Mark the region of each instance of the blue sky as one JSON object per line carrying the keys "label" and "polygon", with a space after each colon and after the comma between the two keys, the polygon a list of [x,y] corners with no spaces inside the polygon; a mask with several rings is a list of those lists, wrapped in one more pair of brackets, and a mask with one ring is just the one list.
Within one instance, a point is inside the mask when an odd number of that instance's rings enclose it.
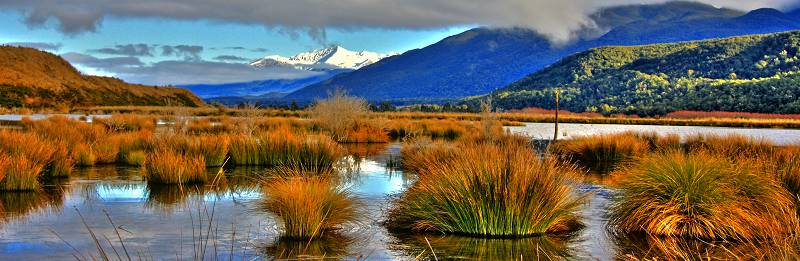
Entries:
{"label": "blue sky", "polygon": [[[160,19],[132,19],[106,18],[96,32],[84,32],[77,35],[66,35],[56,30],[52,22],[45,27],[31,28],[22,22],[24,18],[18,11],[1,11],[0,16],[0,43],[17,42],[42,42],[63,44],[57,53],[80,52],[122,44],[142,43],[168,45],[197,45],[205,47],[202,57],[208,59],[220,55],[234,55],[251,58],[258,58],[270,54],[289,56],[302,52],[326,47],[300,30],[294,37],[289,33],[284,33],[277,29],[269,29],[262,26],[203,21],[175,21]],[[351,50],[366,50],[383,53],[404,51],[429,45],[449,36],[468,30],[469,26],[454,26],[449,28],[424,30],[394,29],[363,29],[351,30],[327,29],[327,43],[340,45]],[[245,50],[221,49],[226,47],[244,47],[250,49],[264,48],[268,50],[262,53]]]}
{"label": "blue sky", "polygon": [[[289,56],[302,52],[323,48],[335,44],[354,51],[370,51],[382,53],[396,52],[400,53],[432,44],[448,36],[460,33],[471,28],[470,26],[453,26],[436,29],[385,29],[379,28],[341,29],[327,29],[324,41],[310,37],[308,33],[300,29],[292,31],[258,25],[249,25],[201,20],[193,21],[185,21],[156,18],[137,19],[109,17],[94,31],[66,34],[58,30],[54,20],[42,26],[33,27],[24,23],[24,15],[17,11],[4,10],[0,12],[0,43],[44,43],[58,45],[58,49],[46,50],[58,54],[76,53],[90,55],[99,59],[110,58],[122,56],[91,52],[93,50],[129,44],[202,46],[203,50],[198,56],[205,61],[213,61],[214,57],[226,55],[241,57],[250,60],[274,54]],[[74,65],[85,73],[89,74],[118,77],[131,82],[160,85],[194,83],[209,83],[232,82],[269,79],[277,77],[267,73],[261,77],[250,72],[242,75],[231,74],[229,79],[218,79],[194,82],[181,79],[170,80],[116,72],[114,70],[84,65],[72,60]],[[164,61],[176,60],[176,57],[160,55],[160,51],[154,51],[152,56],[142,56],[136,57],[146,65]],[[196,74],[187,71],[186,77],[175,76],[182,78],[198,78]],[[310,76],[307,72],[298,72],[297,77]]]}
{"label": "blue sky", "polygon": [[[0,43],[34,46],[59,54],[85,73],[115,76],[131,82],[157,85],[238,82],[274,79],[290,79],[312,76],[311,72],[296,70],[257,70],[245,64],[249,60],[275,54],[287,56],[336,44],[355,51],[400,52],[423,47],[477,26],[502,27],[522,27],[537,31],[557,43],[571,40],[575,32],[595,26],[589,15],[602,8],[619,5],[660,3],[671,0],[499,0],[494,1],[474,0],[164,0],[6,0],[0,2]],[[760,7],[785,8],[795,6],[798,0],[698,0],[720,7],[748,10]]]}

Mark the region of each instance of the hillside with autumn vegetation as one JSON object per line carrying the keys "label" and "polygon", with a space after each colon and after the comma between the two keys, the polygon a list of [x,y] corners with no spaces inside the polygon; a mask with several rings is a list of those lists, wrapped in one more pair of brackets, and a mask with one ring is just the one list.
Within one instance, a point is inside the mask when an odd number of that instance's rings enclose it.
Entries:
{"label": "hillside with autumn vegetation", "polygon": [[119,105],[164,106],[188,106],[195,107],[204,105],[202,100],[186,89],[170,87],[157,87],[126,83],[116,78],[83,75],[66,61],[59,57],[50,53],[30,48],[6,46],[0,46],[0,105],[7,107],[37,107],[72,106],[110,106]]}

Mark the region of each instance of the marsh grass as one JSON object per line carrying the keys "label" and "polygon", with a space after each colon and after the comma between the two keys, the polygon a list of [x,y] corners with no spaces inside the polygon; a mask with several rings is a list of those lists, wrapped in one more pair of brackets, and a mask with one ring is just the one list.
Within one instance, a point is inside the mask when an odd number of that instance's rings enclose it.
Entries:
{"label": "marsh grass", "polygon": [[400,231],[432,232],[469,235],[479,237],[522,237],[573,232],[581,226],[576,214],[584,198],[574,190],[573,168],[564,166],[552,158],[541,159],[528,148],[521,146],[500,146],[489,144],[475,144],[471,146],[463,146],[443,157],[419,157],[426,160],[416,163],[403,161],[417,169],[420,178],[394,204],[389,214],[388,225],[390,229]]}
{"label": "marsh grass", "polygon": [[72,156],[77,166],[86,167],[95,165],[97,160],[93,150],[88,144],[78,144],[73,147]]}
{"label": "marsh grass", "polygon": [[773,152],[776,146],[767,139],[755,139],[742,135],[731,134],[733,135],[694,135],[687,138],[685,143],[688,151],[693,152],[706,152],[723,156],[734,160],[738,158],[756,158],[768,156]]}
{"label": "marsh grass", "polygon": [[614,201],[610,209],[609,225],[615,232],[633,234],[637,233],[658,236],[693,238],[711,240],[715,239],[741,241],[764,239],[782,238],[795,233],[798,225],[794,199],[773,177],[758,174],[758,162],[743,162],[735,163],[723,156],[709,153],[696,153],[688,155],[681,152],[655,154],[640,161],[621,180],[619,186],[621,193]]}
{"label": "marsh grass", "polygon": [[162,184],[182,184],[203,183],[209,180],[204,159],[200,156],[193,156],[185,155],[179,152],[164,148],[160,148],[152,152],[148,155],[143,164],[143,168],[146,178],[149,183]]}
{"label": "marsh grass", "polygon": [[600,135],[580,137],[570,140],[559,142],[551,145],[551,150],[556,154],[571,162],[583,167],[592,172],[602,174],[608,174],[636,158],[644,155],[650,152],[652,146],[659,146],[657,140],[649,141],[641,138],[632,133],[621,133],[623,134]]}
{"label": "marsh grass", "polygon": [[766,171],[769,173],[773,173],[786,190],[794,197],[798,215],[800,215],[800,146],[793,146],[789,147],[784,147],[776,150],[772,157],[766,160],[772,164],[767,166],[772,167]]}
{"label": "marsh grass", "polygon": [[43,170],[45,166],[44,164],[31,160],[25,156],[19,155],[12,155],[8,158],[8,162],[5,167],[4,177],[0,183],[0,190],[9,191],[32,191],[40,188],[39,176]]}
{"label": "marsh grass", "polygon": [[362,122],[355,125],[350,129],[346,131],[345,135],[338,142],[345,143],[386,143],[390,141],[388,133],[382,128],[371,125],[364,122]]}
{"label": "marsh grass", "polygon": [[274,132],[273,133],[261,134],[256,137],[240,136],[232,138],[230,145],[230,154],[233,162],[237,165],[264,166],[301,166],[311,168],[321,168],[333,166],[342,154],[342,149],[337,143],[326,136],[322,135],[304,135],[296,136],[290,133]]}
{"label": "marsh grass", "polygon": [[145,130],[147,131],[151,131],[155,130],[157,118],[151,116],[128,114],[116,114],[106,118],[94,118],[92,123],[102,125],[112,132],[132,132]]}
{"label": "marsh grass", "polygon": [[358,203],[351,193],[333,180],[321,177],[309,177],[297,176],[293,177],[286,175],[264,181],[264,189],[265,193],[264,208],[279,218],[282,224],[282,237],[290,239],[313,239],[335,230],[342,225],[356,221],[357,217],[356,211]]}

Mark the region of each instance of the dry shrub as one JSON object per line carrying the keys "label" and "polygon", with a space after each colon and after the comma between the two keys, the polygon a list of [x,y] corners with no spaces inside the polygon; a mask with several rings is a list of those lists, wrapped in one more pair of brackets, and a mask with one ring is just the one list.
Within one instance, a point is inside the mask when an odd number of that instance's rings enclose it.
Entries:
{"label": "dry shrub", "polygon": [[348,131],[355,127],[359,120],[363,119],[368,114],[368,105],[367,101],[361,98],[348,96],[341,91],[337,91],[324,100],[317,101],[314,105],[309,108],[310,116],[323,128],[329,131],[334,139],[338,141],[345,140],[347,136]]}
{"label": "dry shrub", "polygon": [[639,233],[657,236],[671,236],[704,239],[742,240],[751,240],[763,238],[782,238],[795,232],[799,223],[795,210],[794,199],[779,183],[770,177],[758,174],[758,165],[751,162],[735,163],[725,157],[708,153],[699,153],[688,155],[678,152],[653,155],[638,162],[620,182],[621,194],[612,205],[609,223],[617,231],[624,233]]}
{"label": "dry shrub", "polygon": [[483,237],[521,237],[574,231],[581,226],[576,216],[583,199],[574,189],[574,170],[561,164],[552,158],[542,159],[526,146],[499,146],[491,144],[475,144],[461,147],[454,151],[446,150],[446,156],[419,157],[423,162],[403,162],[416,167],[420,179],[405,192],[390,211],[389,226],[392,230],[462,234]]}

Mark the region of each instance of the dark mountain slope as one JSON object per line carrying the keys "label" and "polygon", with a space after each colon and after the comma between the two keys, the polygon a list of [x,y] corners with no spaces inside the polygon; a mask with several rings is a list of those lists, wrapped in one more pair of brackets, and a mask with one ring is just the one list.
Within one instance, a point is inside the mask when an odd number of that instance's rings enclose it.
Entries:
{"label": "dark mountain slope", "polygon": [[554,88],[563,89],[562,102],[563,108],[573,111],[597,111],[605,113],[636,113],[644,115],[661,114],[675,110],[738,111],[778,113],[800,113],[800,31],[782,33],[746,36],[691,42],[625,47],[621,46],[597,48],[568,57],[503,89],[491,94],[497,105],[507,109],[529,107],[554,108]]}

